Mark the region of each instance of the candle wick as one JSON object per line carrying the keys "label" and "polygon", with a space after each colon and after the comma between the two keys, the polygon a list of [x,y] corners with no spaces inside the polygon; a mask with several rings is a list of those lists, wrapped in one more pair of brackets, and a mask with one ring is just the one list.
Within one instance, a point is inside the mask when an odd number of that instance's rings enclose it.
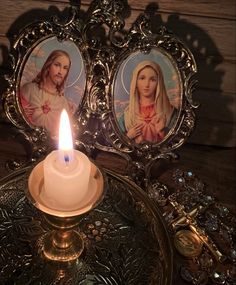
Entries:
{"label": "candle wick", "polygon": [[64,155],[64,160],[66,164],[68,164],[70,160],[69,157],[69,155],[67,154]]}

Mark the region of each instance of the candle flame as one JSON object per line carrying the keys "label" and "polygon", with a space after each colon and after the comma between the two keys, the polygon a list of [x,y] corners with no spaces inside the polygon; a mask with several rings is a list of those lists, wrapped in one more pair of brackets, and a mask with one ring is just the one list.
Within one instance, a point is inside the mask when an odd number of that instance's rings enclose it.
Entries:
{"label": "candle flame", "polygon": [[64,158],[63,158],[66,163],[73,159],[70,157],[73,149],[72,134],[70,124],[69,117],[65,109],[63,109],[61,113],[60,119],[59,134],[59,150],[62,150],[64,154]]}

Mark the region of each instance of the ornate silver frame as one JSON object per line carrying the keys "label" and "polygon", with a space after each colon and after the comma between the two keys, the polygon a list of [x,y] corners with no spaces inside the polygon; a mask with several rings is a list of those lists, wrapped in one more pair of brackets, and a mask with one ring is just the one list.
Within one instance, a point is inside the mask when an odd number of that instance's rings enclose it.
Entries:
{"label": "ornate silver frame", "polygon": [[[97,79],[97,87],[101,83],[99,88],[94,93],[99,95],[100,100],[97,100],[103,108],[100,114],[102,125],[100,133],[101,140],[97,139],[94,145],[95,148],[109,152],[115,153],[125,158],[128,162],[130,167],[136,170],[131,172],[136,173],[134,179],[137,180],[137,171],[141,171],[141,175],[147,182],[153,162],[160,159],[165,159],[176,158],[175,150],[181,146],[187,139],[193,131],[195,124],[195,114],[194,110],[199,105],[193,101],[192,96],[197,81],[195,78],[197,71],[196,63],[192,53],[184,43],[170,32],[162,25],[157,33],[152,32],[150,26],[150,17],[146,14],[141,14],[129,31],[124,31],[124,21],[117,13],[115,19],[113,14],[110,23],[117,23],[110,26],[109,34],[110,44],[109,48],[104,49],[98,55],[97,64],[102,71],[103,76]],[[118,126],[114,106],[114,87],[117,71],[123,60],[133,53],[149,54],[154,49],[155,49],[166,55],[176,69],[180,80],[181,98],[181,106],[175,123],[164,139],[159,143],[147,143],[135,144],[124,136]],[[105,53],[107,60],[102,61]],[[119,40],[117,40],[117,34],[119,34]],[[104,23],[108,23],[107,19]],[[98,96],[94,96],[96,100]]]}
{"label": "ornate silver frame", "polygon": [[[7,117],[19,131],[31,147],[29,162],[35,161],[50,150],[55,144],[44,129],[32,126],[26,122],[17,97],[17,92],[24,65],[32,50],[41,42],[50,37],[56,37],[59,41],[70,40],[77,45],[84,59],[86,75],[86,82],[82,101],[75,115],[75,128],[79,129],[79,134],[75,139],[75,148],[82,148],[91,155],[98,150],[115,153],[126,159],[130,168],[140,172],[139,176],[148,181],[150,170],[154,160],[176,158],[175,150],[187,140],[194,128],[195,122],[195,115],[194,110],[198,105],[193,102],[192,95],[196,82],[194,78],[197,71],[196,63],[191,52],[183,42],[167,30],[163,25],[157,33],[153,33],[150,27],[150,17],[146,14],[141,14],[128,31],[124,29],[125,23],[122,14],[124,7],[124,1],[118,0],[116,1],[93,1],[90,6],[83,20],[79,16],[79,8],[71,8],[70,18],[66,21],[61,21],[55,17],[50,21],[44,21],[31,24],[22,31],[15,42],[11,56],[13,73],[7,77],[9,87],[3,97],[4,109]],[[114,88],[119,68],[124,60],[136,53],[147,55],[156,50],[169,60],[176,72],[179,79],[181,104],[176,121],[168,133],[160,143],[147,143],[135,144],[124,135],[118,127],[114,104]]]}
{"label": "ornate silver frame", "polygon": [[[85,99],[86,88],[89,69],[89,56],[86,42],[83,36],[83,22],[77,16],[77,11],[73,6],[70,10],[69,17],[67,20],[62,20],[55,16],[48,20],[31,23],[20,32],[13,45],[10,55],[11,74],[5,76],[8,83],[8,87],[6,91],[3,95],[3,107],[7,118],[19,131],[23,138],[29,145],[29,151],[26,164],[32,162],[38,159],[43,155],[50,151],[50,149],[55,147],[56,142],[54,138],[51,138],[47,130],[40,126],[36,126],[27,120],[18,95],[23,72],[28,60],[35,50],[46,41],[55,40],[59,43],[68,42],[75,46],[79,51],[81,55],[85,72],[85,83],[81,101],[78,105],[74,115],[74,128],[78,129],[80,115],[81,115]],[[23,165],[16,163],[13,166],[18,167]]]}

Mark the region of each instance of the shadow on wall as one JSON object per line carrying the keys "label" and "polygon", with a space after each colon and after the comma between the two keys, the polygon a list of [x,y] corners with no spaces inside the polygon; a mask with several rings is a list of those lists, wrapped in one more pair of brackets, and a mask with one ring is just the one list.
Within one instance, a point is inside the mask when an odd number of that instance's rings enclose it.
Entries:
{"label": "shadow on wall", "polygon": [[[152,31],[155,33],[161,25],[165,25],[169,31],[171,31],[187,44],[188,47],[192,52],[196,60],[198,68],[197,78],[198,80],[198,87],[194,96],[195,101],[200,102],[201,106],[197,111],[197,127],[190,140],[195,143],[217,145],[227,145],[228,141],[232,140],[233,123],[228,123],[226,128],[220,128],[218,123],[222,122],[221,118],[224,117],[224,122],[233,122],[233,118],[229,108],[234,102],[229,96],[222,96],[221,86],[224,75],[224,71],[219,69],[219,65],[223,62],[223,58],[212,39],[203,29],[184,19],[180,19],[179,14],[173,14],[169,16],[166,22],[163,21],[161,16],[158,12],[158,4],[152,3],[146,7],[146,13],[150,15]],[[36,9],[28,11],[16,19],[8,30],[7,37],[9,38],[11,46],[13,45],[13,35],[17,35],[20,29],[22,29],[30,23],[41,20],[50,19],[54,14],[60,18],[61,14],[65,19],[67,8],[63,11],[59,11],[58,7],[52,6],[48,10],[40,9]],[[6,82],[3,76],[9,68],[9,51],[5,45],[0,45],[0,52],[2,53],[3,63],[0,69],[0,94],[6,89]],[[130,16],[130,8],[125,0],[122,17],[125,19]],[[79,10],[79,17],[83,18],[86,15],[84,11]],[[79,6],[78,1],[71,0],[69,4]],[[93,4],[98,2],[94,1]]]}
{"label": "shadow on wall", "polygon": [[[149,15],[151,19],[152,31],[157,32],[160,25],[166,26],[168,30],[172,32],[182,40],[194,55],[198,69],[196,79],[198,80],[197,89],[194,93],[194,100],[200,103],[200,107],[196,112],[196,128],[190,140],[193,143],[221,146],[227,146],[232,139],[233,125],[233,118],[232,109],[230,112],[230,107],[235,102],[228,96],[223,96],[221,86],[225,72],[224,70],[219,69],[219,65],[223,62],[224,58],[220,53],[216,45],[209,35],[201,28],[190,22],[185,19],[180,19],[180,15],[176,14],[173,14],[169,16],[166,22],[163,22],[160,14],[158,14],[158,5],[154,3],[147,6],[146,11]],[[220,123],[225,122],[225,128],[220,127]]]}

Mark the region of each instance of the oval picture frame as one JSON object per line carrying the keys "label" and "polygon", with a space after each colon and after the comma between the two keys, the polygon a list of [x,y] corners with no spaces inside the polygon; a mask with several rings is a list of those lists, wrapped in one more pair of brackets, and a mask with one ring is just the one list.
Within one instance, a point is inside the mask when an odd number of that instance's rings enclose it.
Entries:
{"label": "oval picture frame", "polygon": [[[128,164],[135,171],[142,171],[141,177],[145,177],[148,179],[153,162],[160,159],[169,159],[177,157],[176,150],[186,141],[193,131],[195,124],[195,110],[199,105],[192,100],[192,94],[195,89],[197,68],[195,60],[193,55],[186,45],[180,39],[170,32],[164,26],[160,26],[155,33],[150,30],[149,16],[142,14],[132,26],[123,39],[117,42],[115,34],[111,34],[111,41],[114,46],[109,55],[111,65],[109,71],[109,78],[106,78],[109,85],[104,101],[107,105],[107,112],[102,116],[103,134],[107,142],[107,146],[101,145],[96,146],[100,149],[118,154],[127,160]],[[137,93],[138,85],[133,82],[137,82],[138,75],[147,67],[147,61],[149,66],[149,71],[155,75],[156,79],[156,86],[152,92],[152,100],[145,100],[140,105],[140,91]],[[141,93],[148,93],[150,88],[146,86],[146,91]],[[133,70],[136,77],[133,81],[132,77]],[[139,71],[134,68],[142,66]],[[132,133],[127,132],[133,128]],[[124,31],[116,31],[120,33]]]}
{"label": "oval picture frame", "polygon": [[[72,7],[67,15],[68,19],[61,21],[55,16],[50,20],[34,22],[25,27],[18,35],[14,43],[10,54],[11,76],[7,76],[8,87],[3,96],[3,105],[5,114],[8,119],[18,130],[24,141],[28,142],[29,146],[27,149],[27,163],[34,161],[47,153],[58,144],[58,118],[61,111],[66,105],[67,112],[71,112],[71,122],[74,138],[77,139],[80,121],[83,116],[83,123],[85,118],[83,109],[86,101],[86,94],[90,60],[86,39],[83,35],[83,21],[77,18],[77,12]],[[41,83],[44,66],[44,75],[48,75],[55,58],[64,58],[64,63],[55,63],[61,65],[62,69],[52,76],[57,77],[57,91],[52,94],[51,90],[44,90]],[[64,83],[62,88],[60,85],[60,81]],[[53,113],[52,117],[46,116]],[[65,64],[65,57],[67,60]],[[47,62],[48,59],[52,60]],[[65,74],[62,73],[66,70]]]}
{"label": "oval picture frame", "polygon": [[[53,137],[57,137],[56,133],[58,129],[59,117],[63,108],[67,110],[68,114],[72,117],[77,111],[82,101],[85,90],[86,82],[86,77],[85,66],[81,52],[75,42],[69,39],[68,40],[60,41],[54,35],[37,43],[25,60],[22,64],[22,70],[21,75],[18,81],[19,85],[17,89],[18,99],[21,110],[27,123],[33,127],[42,127]],[[47,81],[48,76],[54,81],[58,81],[58,88],[62,89],[53,93],[40,86],[43,81]],[[64,82],[64,75],[66,79]]]}
{"label": "oval picture frame", "polygon": [[[183,84],[182,83],[180,74],[174,62],[172,62],[168,55],[160,49],[152,48],[149,53],[143,53],[140,51],[135,51],[127,55],[125,55],[120,64],[114,77],[113,87],[113,106],[117,124],[125,139],[137,145],[144,143],[159,144],[168,136],[170,130],[176,124],[176,120],[181,109]],[[161,104],[153,97],[150,101],[149,94],[153,79],[154,80],[155,92],[154,96],[161,97],[161,96],[165,98],[159,98],[161,102],[166,101],[162,104],[168,105],[165,107],[168,109],[164,115],[165,117],[169,116],[168,121],[166,120],[164,131],[161,135],[158,135],[158,121],[161,118],[155,117],[155,113],[161,110],[156,104]],[[144,73],[140,79],[141,84],[147,85],[142,87],[147,94],[144,94],[145,105],[142,105],[143,112],[146,112],[146,119],[144,114],[139,113],[139,109],[141,108],[138,91],[134,85],[137,85],[138,76],[141,70],[153,70],[155,75],[157,72],[161,74],[156,74],[156,78],[148,77]],[[130,138],[127,134],[127,125],[131,130],[133,126],[138,124],[143,125],[146,130],[145,134]],[[160,77],[161,79],[162,90],[157,91],[158,86],[160,86]],[[131,109],[137,108],[132,113]],[[131,115],[134,118],[127,118]]]}

